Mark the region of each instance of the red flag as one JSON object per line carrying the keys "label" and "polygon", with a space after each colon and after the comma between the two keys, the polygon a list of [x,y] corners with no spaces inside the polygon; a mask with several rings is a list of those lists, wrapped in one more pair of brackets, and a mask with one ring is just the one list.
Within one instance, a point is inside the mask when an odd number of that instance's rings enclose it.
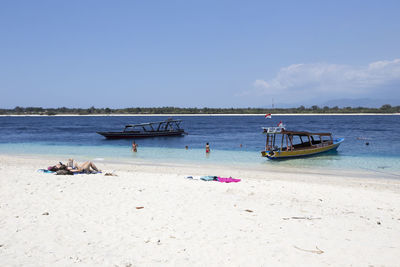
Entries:
{"label": "red flag", "polygon": [[267,115],[266,113],[265,118],[271,118],[272,116],[272,114],[270,113],[268,114]]}
{"label": "red flag", "polygon": [[279,127],[283,127],[283,125],[282,121],[280,121],[277,126]]}

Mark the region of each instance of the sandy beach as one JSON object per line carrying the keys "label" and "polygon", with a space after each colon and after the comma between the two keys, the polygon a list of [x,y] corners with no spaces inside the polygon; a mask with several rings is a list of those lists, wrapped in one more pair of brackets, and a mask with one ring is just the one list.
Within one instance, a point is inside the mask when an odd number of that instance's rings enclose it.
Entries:
{"label": "sandy beach", "polygon": [[[96,162],[103,174],[60,176],[36,172],[40,168],[44,168],[63,159],[39,156],[20,156],[0,155],[0,266],[171,266],[399,266],[400,244],[400,180],[383,178],[376,174],[367,176],[363,173],[340,173],[331,171],[299,172],[292,170],[275,169],[270,171],[245,169],[223,166],[195,165]],[[187,175],[218,175],[243,179],[238,183],[223,183],[186,179]],[[118,176],[104,176],[105,172],[115,171]]]}

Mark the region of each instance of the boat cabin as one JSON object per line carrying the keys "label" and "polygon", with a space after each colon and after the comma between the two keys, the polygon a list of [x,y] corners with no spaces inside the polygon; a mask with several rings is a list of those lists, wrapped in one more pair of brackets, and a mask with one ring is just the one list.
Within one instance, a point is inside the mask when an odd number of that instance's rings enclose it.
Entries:
{"label": "boat cabin", "polygon": [[326,147],[332,145],[334,141],[331,133],[313,133],[302,131],[288,131],[283,128],[279,127],[270,127],[266,128],[263,128],[264,132],[267,136],[266,140],[266,144],[265,151],[291,151],[311,149]]}

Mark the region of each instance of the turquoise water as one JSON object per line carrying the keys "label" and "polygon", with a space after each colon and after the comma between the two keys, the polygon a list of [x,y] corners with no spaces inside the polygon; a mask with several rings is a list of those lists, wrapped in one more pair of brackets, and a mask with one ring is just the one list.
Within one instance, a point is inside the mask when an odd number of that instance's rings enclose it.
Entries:
{"label": "turquoise water", "polygon": [[271,160],[261,157],[259,153],[251,151],[241,151],[213,150],[208,156],[203,149],[189,149],[145,147],[139,147],[138,152],[132,152],[129,147],[100,146],[96,147],[92,146],[45,145],[41,144],[23,143],[18,144],[0,144],[0,151],[5,154],[15,155],[34,154],[58,156],[61,161],[71,157],[80,159],[110,161],[139,162],[166,163],[213,164],[231,166],[246,168],[253,168],[269,170],[272,167],[306,169],[360,170],[369,171],[385,174],[396,178],[400,178],[400,162],[398,157],[388,156],[365,156],[361,157],[345,155],[341,155],[340,151],[335,153],[320,154],[320,156],[277,161]]}
{"label": "turquoise water", "polygon": [[[100,159],[112,161],[144,161],[166,163],[220,164],[243,167],[267,169],[273,167],[354,170],[367,170],[379,173],[387,173],[395,177],[400,177],[400,130],[399,116],[369,116],[274,116],[270,121],[261,116],[227,116],[205,117],[200,116],[180,117],[183,121],[183,126],[189,135],[182,137],[139,139],[135,140],[139,145],[137,154],[130,150],[132,140],[106,140],[95,131],[121,130],[125,124],[164,120],[166,117],[0,117],[0,154],[35,154],[60,156],[60,160],[71,157],[86,159]],[[335,137],[344,137],[345,140],[336,153],[323,154],[313,157],[276,161],[270,161],[260,155],[265,143],[265,137],[261,132],[261,126],[273,126],[282,120],[289,129],[323,132],[332,132]],[[210,142],[212,152],[207,156],[204,148],[206,142]],[[185,149],[186,144],[190,149]]]}

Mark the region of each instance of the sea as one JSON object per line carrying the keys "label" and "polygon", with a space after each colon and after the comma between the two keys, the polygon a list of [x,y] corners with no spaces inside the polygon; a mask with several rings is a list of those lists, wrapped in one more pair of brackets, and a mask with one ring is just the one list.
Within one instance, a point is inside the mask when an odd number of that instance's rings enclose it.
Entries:
{"label": "sea", "polygon": [[[95,132],[102,131],[123,131],[124,125],[166,120],[167,116],[0,116],[0,154],[17,155],[46,155],[57,156],[61,159],[73,157],[83,159],[116,161],[121,160],[131,162],[143,161],[165,163],[207,163],[265,169],[274,166],[293,168],[308,168],[342,170],[365,170],[400,178],[400,116],[394,115],[274,115],[269,120],[261,116],[174,116],[173,118],[182,120],[182,126],[188,134],[181,137],[163,137],[140,139],[134,140],[138,145],[138,152],[134,153],[131,149],[132,140],[108,140]],[[285,124],[286,129],[315,132],[331,132],[335,138],[345,138],[337,151],[316,156],[289,160],[269,160],[261,156],[260,152],[264,149],[266,136],[262,133],[262,127],[276,126],[281,121]],[[205,154],[205,144],[210,143],[211,153]]]}

